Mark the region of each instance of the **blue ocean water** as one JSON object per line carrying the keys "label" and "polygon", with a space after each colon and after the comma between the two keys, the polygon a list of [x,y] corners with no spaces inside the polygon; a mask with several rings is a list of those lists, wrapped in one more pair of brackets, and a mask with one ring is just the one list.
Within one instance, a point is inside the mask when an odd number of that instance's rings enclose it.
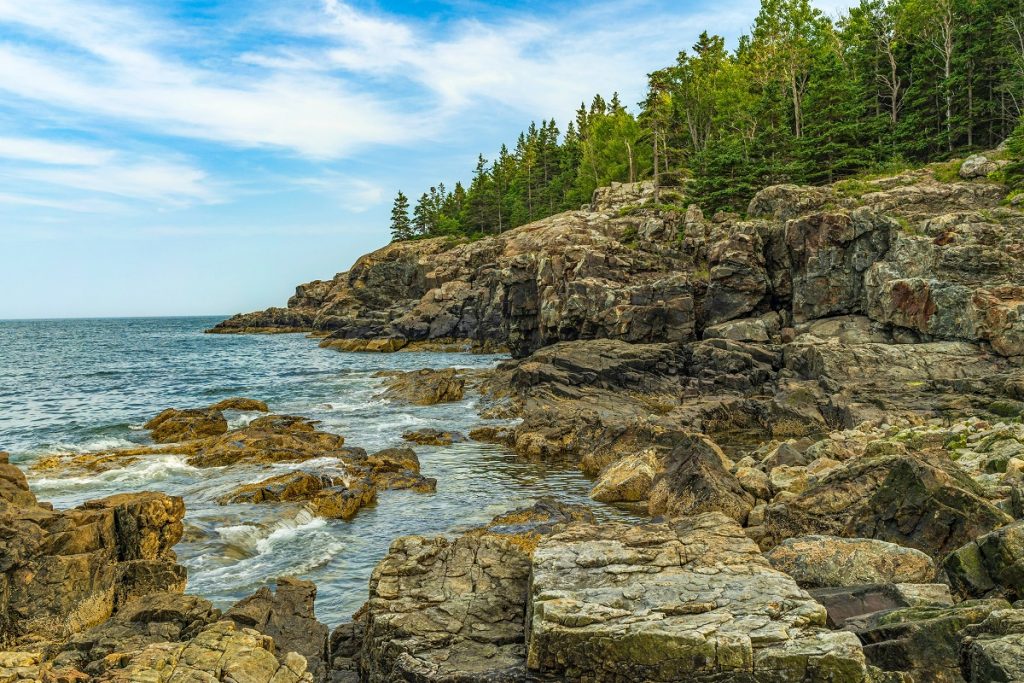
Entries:
{"label": "blue ocean water", "polygon": [[[149,442],[141,424],[166,407],[201,407],[227,397],[242,396],[265,400],[273,412],[307,416],[322,421],[322,428],[345,435],[346,444],[372,450],[402,445],[401,433],[413,428],[434,427],[465,432],[481,423],[472,395],[460,403],[426,407],[398,405],[377,399],[382,380],[372,377],[376,371],[450,367],[485,368],[500,362],[501,356],[425,353],[361,354],[325,350],[303,335],[203,335],[218,317],[29,321],[0,321],[0,444],[27,473],[36,495],[62,509],[113,493],[152,490],[183,496],[187,506],[185,539],[174,549],[189,571],[188,592],[205,596],[223,608],[286,573],[312,579],[319,586],[317,613],[330,625],[346,621],[365,599],[369,574],[396,536],[455,533],[549,494],[570,502],[587,503],[591,484],[576,469],[526,462],[504,448],[470,442],[443,448],[417,448],[424,474],[438,479],[437,493],[382,492],[376,506],[362,510],[351,522],[319,519],[298,504],[218,506],[215,498],[240,483],[255,482],[299,465],[245,466],[197,470],[175,455],[149,456],[130,466],[89,477],[56,476],[31,470],[33,461],[45,454],[96,451]],[[598,506],[599,516],[619,516],[613,508]],[[237,424],[252,416],[232,415]]]}

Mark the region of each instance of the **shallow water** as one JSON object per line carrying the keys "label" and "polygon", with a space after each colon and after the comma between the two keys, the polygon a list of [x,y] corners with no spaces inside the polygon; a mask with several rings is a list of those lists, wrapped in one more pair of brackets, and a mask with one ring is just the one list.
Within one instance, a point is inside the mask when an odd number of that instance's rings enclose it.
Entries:
{"label": "shallow water", "polygon": [[[404,444],[400,433],[413,428],[434,427],[465,432],[481,423],[473,396],[460,403],[426,407],[397,405],[375,399],[382,381],[370,375],[380,370],[453,367],[490,368],[504,357],[431,353],[353,354],[324,350],[302,335],[236,336],[202,334],[217,318],[0,321],[0,449],[11,452],[12,461],[26,469],[42,453],[95,451],[148,442],[141,424],[164,408],[202,406],[233,395],[264,399],[273,411],[321,419],[323,428],[346,436],[346,445],[373,450]],[[183,496],[187,506],[185,539],[174,548],[189,571],[188,592],[203,595],[223,608],[284,573],[310,578],[318,583],[317,613],[331,625],[345,620],[365,601],[368,576],[394,538],[408,534],[432,535],[457,532],[549,494],[566,501],[593,504],[586,496],[591,485],[576,469],[525,462],[504,448],[470,442],[442,448],[416,447],[424,474],[438,479],[436,494],[382,491],[376,506],[361,510],[350,522],[316,518],[299,505],[216,505],[217,496],[238,484],[258,481],[301,465],[253,466],[195,469],[173,455],[149,456],[126,468],[86,478],[57,477],[27,472],[36,495],[62,509],[117,492],[156,490]],[[613,508],[596,506],[600,518],[624,515]],[[333,461],[304,462],[301,467],[331,468]],[[228,419],[239,425],[253,415],[231,413]]]}

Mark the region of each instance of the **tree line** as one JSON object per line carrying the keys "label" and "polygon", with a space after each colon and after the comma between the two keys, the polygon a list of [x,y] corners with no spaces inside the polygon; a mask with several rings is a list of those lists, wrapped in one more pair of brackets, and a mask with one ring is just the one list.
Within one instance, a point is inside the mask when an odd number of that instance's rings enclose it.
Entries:
{"label": "tree line", "polygon": [[750,32],[730,51],[722,37],[705,32],[669,66],[648,75],[647,94],[634,115],[614,96],[609,102],[597,95],[588,107],[582,105],[562,135],[553,119],[529,126],[511,150],[504,145],[494,160],[479,158],[468,188],[458,183],[450,190],[440,183],[421,195],[410,212],[409,199],[399,191],[392,214],[392,236],[397,240],[439,235],[472,236],[500,232],[588,202],[595,188],[614,182],[652,179],[660,186],[687,184],[687,194],[706,211],[742,211],[758,188],[782,182],[820,185],[864,172],[947,158],[967,151],[994,147],[1011,135],[1021,118],[1024,101],[1024,0],[865,0],[833,20],[804,0],[763,0]]}

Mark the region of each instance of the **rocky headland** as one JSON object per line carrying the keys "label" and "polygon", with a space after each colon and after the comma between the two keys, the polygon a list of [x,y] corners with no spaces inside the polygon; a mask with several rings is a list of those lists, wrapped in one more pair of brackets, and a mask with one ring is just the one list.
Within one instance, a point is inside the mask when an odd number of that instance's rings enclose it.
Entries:
{"label": "rocky headland", "polygon": [[[598,522],[588,509],[547,499],[454,537],[400,537],[373,571],[365,606],[332,632],[314,616],[315,586],[287,576],[223,612],[200,597],[183,595],[187,580],[171,549],[182,535],[182,500],[150,492],[119,496],[58,512],[35,499],[20,469],[0,464],[0,681],[643,681],[891,683],[1024,681],[1024,213],[976,157],[952,180],[939,180],[932,168],[821,187],[775,186],[758,193],[744,216],[663,210],[648,183],[600,189],[589,206],[467,244],[434,239],[395,243],[362,258],[346,273],[300,286],[286,308],[234,316],[212,333],[302,332],[323,337],[321,346],[341,351],[508,350],[513,356],[488,373],[429,369],[383,377],[382,400],[435,406],[479,395],[483,423],[467,435],[438,429],[406,433],[413,445],[469,439],[503,444],[525,458],[573,463],[593,480],[592,499],[650,517],[636,523]],[[412,447],[367,453],[302,417],[274,415],[256,400],[163,412],[147,424],[154,445],[106,453],[44,458],[36,466],[63,472],[103,470],[158,453],[182,453],[195,468],[255,463],[302,463],[300,469],[241,487],[223,497],[229,505],[302,503],[322,516],[349,518],[390,487],[432,492]],[[269,412],[231,430],[223,410]]]}

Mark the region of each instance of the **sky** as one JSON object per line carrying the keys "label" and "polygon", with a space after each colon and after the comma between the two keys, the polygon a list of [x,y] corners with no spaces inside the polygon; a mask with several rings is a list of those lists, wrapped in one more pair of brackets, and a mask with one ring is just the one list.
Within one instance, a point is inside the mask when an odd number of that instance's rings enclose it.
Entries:
{"label": "sky", "polygon": [[[582,101],[617,91],[626,104],[640,101],[647,72],[670,64],[705,28],[734,41],[751,27],[758,0],[567,2],[474,1],[346,2],[339,0],[0,0],[0,319],[164,315],[224,315],[284,304],[297,284],[345,270],[361,255],[387,243],[390,205],[399,188],[412,198],[439,181],[469,180],[478,152],[490,157],[531,122],[553,117],[564,125]],[[846,4],[842,0],[822,0],[814,4],[831,14]]]}

